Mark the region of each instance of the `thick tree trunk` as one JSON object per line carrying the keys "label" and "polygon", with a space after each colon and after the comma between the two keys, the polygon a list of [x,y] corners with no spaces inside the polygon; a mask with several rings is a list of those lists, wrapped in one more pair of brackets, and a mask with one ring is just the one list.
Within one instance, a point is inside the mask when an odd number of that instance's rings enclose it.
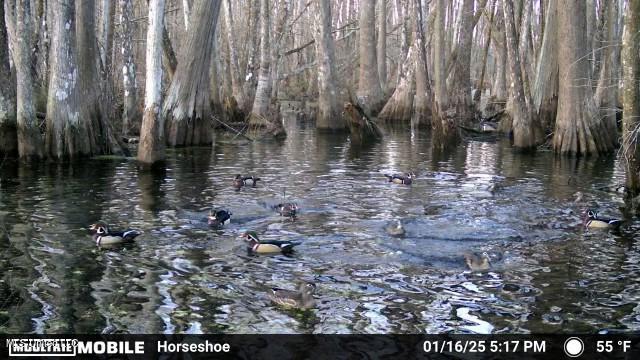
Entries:
{"label": "thick tree trunk", "polygon": [[437,0],[436,5],[436,18],[434,26],[435,40],[434,53],[435,91],[434,104],[432,110],[433,115],[432,122],[434,144],[439,148],[445,148],[456,142],[459,137],[455,116],[449,109],[450,104],[447,92],[446,81],[446,63],[445,59],[446,47],[445,25],[446,7],[444,0]]}
{"label": "thick tree trunk", "polygon": [[541,135],[537,127],[532,118],[530,108],[525,96],[524,84],[522,82],[522,76],[518,44],[516,37],[516,30],[514,20],[514,15],[513,0],[502,0],[506,34],[511,83],[510,90],[510,101],[511,105],[509,110],[512,120],[513,142],[513,146],[519,149],[525,150],[534,149],[538,143]]}
{"label": "thick tree trunk", "polygon": [[116,2],[111,0],[101,0],[102,17],[101,18],[101,45],[100,49],[101,61],[105,75],[109,74],[111,70],[113,43],[113,29],[115,6]]}
{"label": "thick tree trunk", "polygon": [[133,13],[132,0],[120,0],[121,26],[122,47],[121,51],[123,58],[123,66],[122,70],[123,82],[123,99],[124,104],[122,118],[122,127],[123,136],[128,136],[130,133],[135,134],[139,133],[140,127],[140,118],[141,116],[137,102],[137,93],[136,70],[134,59],[132,40],[132,19]]}
{"label": "thick tree trunk", "polygon": [[76,30],[76,43],[79,87],[81,99],[79,103],[81,120],[86,122],[89,135],[90,153],[95,154],[113,153],[120,154],[127,152],[113,131],[111,121],[113,117],[112,97],[107,83],[102,81],[100,70],[98,45],[95,28],[95,2],[87,0],[75,2],[76,19],[82,19],[75,22]]}
{"label": "thick tree trunk", "polygon": [[47,105],[45,149],[49,157],[61,159],[67,157],[76,157],[80,155],[90,155],[92,148],[90,142],[90,132],[88,128],[88,122],[81,118],[78,101],[79,81],[77,77],[78,71],[76,60],[75,43],[75,28],[74,5],[71,0],[60,0],[52,3],[54,19],[51,49],[50,77]]}
{"label": "thick tree trunk", "polygon": [[[271,56],[270,51],[270,9],[268,0],[261,0],[261,4],[260,11],[261,15],[260,36],[260,69],[258,79],[258,83],[252,109],[250,116],[250,123],[253,125],[259,125],[264,126],[269,124],[271,120],[269,114],[271,99],[271,89],[272,83],[270,67]],[[278,119],[273,119],[275,123]]]}
{"label": "thick tree trunk", "polygon": [[559,153],[568,154],[598,154],[612,151],[614,134],[609,132],[597,115],[592,93],[589,75],[589,66],[586,33],[586,6],[583,0],[564,1],[561,6],[557,6],[558,34],[559,84],[558,110],[553,142],[554,150]]}
{"label": "thick tree trunk", "polygon": [[147,28],[145,82],[145,97],[144,112],[141,130],[140,142],[137,159],[142,163],[150,165],[164,161],[165,157],[164,123],[161,108],[162,61],[161,60],[163,43],[162,40],[165,0],[149,0],[149,20]]}
{"label": "thick tree trunk", "polygon": [[375,10],[376,0],[361,2],[359,10],[360,14],[359,64],[359,74],[357,95],[358,101],[368,115],[371,116],[378,113],[384,104],[383,93],[381,88],[379,79],[376,53],[375,30]]}
{"label": "thick tree trunk", "polygon": [[533,113],[537,115],[540,120],[543,129],[550,132],[554,125],[557,112],[558,84],[558,55],[557,46],[558,42],[557,35],[557,19],[556,14],[557,0],[549,0],[545,18],[545,25],[542,37],[542,43],[537,62],[535,80],[532,95],[533,109]]}
{"label": "thick tree trunk", "polygon": [[16,67],[17,99],[16,115],[17,121],[17,131],[18,151],[20,159],[36,159],[42,157],[42,138],[39,131],[33,100],[33,78],[31,66],[31,50],[32,46],[31,42],[32,20],[30,14],[30,0],[18,0],[16,6],[16,34],[12,37],[14,41],[13,47],[14,63]]}
{"label": "thick tree trunk", "polygon": [[399,75],[400,77],[397,85],[392,95],[378,115],[378,119],[382,121],[410,121],[412,116],[414,99],[415,79],[415,72],[417,64],[417,50],[415,45],[409,48],[407,56],[403,66],[403,70]]}
{"label": "thick tree trunk", "polygon": [[[597,108],[606,128],[612,133],[617,133],[616,115],[618,104],[618,79],[617,72],[620,59],[618,46],[609,45],[611,46],[599,46],[598,52],[602,52],[602,56],[598,56],[603,62],[596,71],[599,77],[594,97],[594,101]],[[606,8],[606,12],[602,16],[606,18],[602,27],[604,27],[596,33],[601,33],[606,37],[606,41],[598,42],[600,44],[616,44],[620,42],[616,28],[616,22],[618,14],[618,4],[615,0],[602,5]],[[617,142],[617,137],[613,137],[614,142]]]}
{"label": "thick tree trunk", "polygon": [[[627,196],[634,198],[640,195],[640,85],[640,55],[638,51],[640,28],[640,0],[630,0],[625,19],[625,28],[623,38],[622,57],[623,79],[624,85],[623,116],[623,143],[626,162],[625,163]],[[640,208],[636,208],[637,213]]]}
{"label": "thick tree trunk", "polygon": [[414,99],[414,111],[411,122],[413,126],[430,126],[430,121],[432,97],[427,61],[427,52],[425,36],[425,17],[426,11],[421,0],[414,0],[413,4],[416,16],[415,17],[414,32],[416,57],[415,72],[416,93]]}
{"label": "thick tree trunk", "polygon": [[471,51],[473,36],[473,0],[464,0],[462,4],[460,25],[459,32],[459,42],[457,46],[457,55],[455,61],[451,93],[450,94],[451,107],[455,109],[455,114],[459,122],[467,123],[473,120],[474,113],[471,98],[471,83],[470,79],[471,73],[471,69],[470,65],[471,59]]}
{"label": "thick tree trunk", "polygon": [[506,42],[504,28],[504,17],[502,11],[497,11],[496,28],[498,30],[496,34],[497,41],[494,42],[494,46],[496,51],[496,72],[493,87],[494,89],[492,94],[494,99],[500,101],[506,101],[507,97],[506,79],[507,63]]}
{"label": "thick tree trunk", "polygon": [[247,107],[243,86],[242,77],[242,73],[240,70],[236,40],[237,36],[235,32],[232,9],[231,4],[231,0],[223,0],[224,4],[223,6],[225,23],[227,31],[227,39],[229,46],[229,52],[231,69],[231,76],[232,94],[239,108],[245,111]]}
{"label": "thick tree trunk", "polygon": [[191,21],[192,31],[188,34],[188,38],[180,58],[176,72],[166,97],[163,108],[163,116],[165,120],[167,144],[171,146],[182,146],[208,144],[212,142],[212,133],[209,82],[209,68],[218,17],[220,9],[221,1],[197,1],[193,10],[194,17]]}
{"label": "thick tree trunk", "polygon": [[11,156],[17,153],[16,115],[15,112],[15,92],[14,94],[15,85],[11,76],[9,65],[8,39],[5,24],[5,7],[9,7],[9,3],[5,1],[3,5],[0,5],[0,156]]}
{"label": "thick tree trunk", "polygon": [[254,94],[257,84],[257,76],[256,72],[258,67],[256,63],[256,49],[258,42],[258,25],[260,21],[259,12],[259,0],[248,0],[251,2],[250,7],[250,20],[247,51],[246,59],[244,83],[243,88],[245,99],[245,107],[244,112],[248,111],[248,106],[253,103]]}
{"label": "thick tree trunk", "polygon": [[318,88],[319,92],[318,101],[318,115],[316,121],[316,128],[321,129],[335,130],[345,128],[345,124],[340,114],[340,110],[338,106],[337,91],[335,48],[334,41],[331,31],[331,4],[329,0],[318,0],[316,3],[316,22],[315,39],[318,67]]}
{"label": "thick tree trunk", "polygon": [[378,75],[382,92],[385,93],[387,80],[387,67],[386,58],[387,54],[386,37],[386,31],[387,15],[386,6],[387,0],[376,0],[378,9],[377,20],[377,29],[378,34],[377,41],[377,55]]}

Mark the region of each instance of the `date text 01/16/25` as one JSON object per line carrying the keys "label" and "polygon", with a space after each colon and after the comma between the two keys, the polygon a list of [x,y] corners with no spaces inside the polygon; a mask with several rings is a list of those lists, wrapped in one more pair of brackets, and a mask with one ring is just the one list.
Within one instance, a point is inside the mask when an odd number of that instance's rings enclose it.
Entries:
{"label": "date text 01/16/25", "polygon": [[546,352],[546,341],[522,340],[434,340],[428,340],[423,342],[423,351],[427,353],[456,353],[460,354],[469,353],[515,353],[519,352],[524,353],[542,353]]}

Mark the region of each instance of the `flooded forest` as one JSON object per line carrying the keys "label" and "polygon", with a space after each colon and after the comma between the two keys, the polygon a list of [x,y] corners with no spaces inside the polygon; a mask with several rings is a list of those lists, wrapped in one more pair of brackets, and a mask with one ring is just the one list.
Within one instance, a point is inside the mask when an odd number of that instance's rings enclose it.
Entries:
{"label": "flooded forest", "polygon": [[640,331],[640,219],[640,0],[47,0],[3,0],[0,9],[0,333],[598,333]]}

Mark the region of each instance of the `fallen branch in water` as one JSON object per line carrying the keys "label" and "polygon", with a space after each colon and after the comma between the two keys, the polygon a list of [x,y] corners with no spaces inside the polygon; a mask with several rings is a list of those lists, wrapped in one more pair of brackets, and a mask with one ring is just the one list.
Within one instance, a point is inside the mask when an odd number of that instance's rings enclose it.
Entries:
{"label": "fallen branch in water", "polygon": [[255,140],[242,133],[242,131],[239,131],[230,126],[224,122],[218,119],[216,116],[212,115],[211,114],[211,118],[225,127],[229,130],[235,133],[236,133],[236,137],[241,135],[242,136],[247,139],[251,141],[253,141]]}

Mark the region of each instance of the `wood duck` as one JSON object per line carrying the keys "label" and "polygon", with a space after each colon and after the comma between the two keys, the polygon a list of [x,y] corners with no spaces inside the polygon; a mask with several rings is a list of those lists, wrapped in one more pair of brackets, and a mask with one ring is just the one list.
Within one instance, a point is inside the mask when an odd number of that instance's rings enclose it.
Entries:
{"label": "wood duck", "polygon": [[281,216],[290,217],[295,217],[299,208],[297,204],[293,203],[281,203],[279,204],[274,206],[274,207],[278,212]]}
{"label": "wood duck", "polygon": [[229,223],[232,213],[226,210],[222,210],[210,209],[208,217],[208,225],[214,227],[221,227]]}
{"label": "wood duck", "polygon": [[410,185],[415,177],[416,177],[415,173],[411,172],[407,172],[409,173],[399,174],[394,174],[390,175],[386,174],[384,175],[388,180],[388,182],[392,182],[398,184]]}
{"label": "wood duck", "polygon": [[309,282],[301,283],[297,291],[288,290],[277,288],[271,288],[272,292],[269,296],[270,300],[276,304],[285,307],[306,310],[314,308],[316,304],[313,295],[316,290],[316,284]]}
{"label": "wood duck", "polygon": [[92,235],[93,240],[95,241],[97,245],[110,245],[131,242],[138,236],[142,233],[132,229],[128,229],[124,231],[113,231],[109,230],[107,223],[102,221],[98,221],[89,227],[89,231]]}
{"label": "wood duck", "polygon": [[238,189],[244,186],[249,185],[250,185],[254,187],[256,186],[257,182],[261,180],[260,178],[253,176],[244,176],[244,178],[241,174],[237,174],[234,179],[233,186]]}
{"label": "wood duck", "polygon": [[477,272],[483,271],[487,270],[491,268],[490,258],[487,252],[480,254],[474,252],[472,253],[465,253],[464,255],[465,261],[470,270]]}
{"label": "wood duck", "polygon": [[248,231],[242,233],[241,237],[247,242],[248,246],[248,250],[254,253],[261,254],[276,254],[280,253],[287,254],[292,253],[294,246],[301,244],[299,242],[285,241],[273,240],[269,240],[261,241],[255,231]]}
{"label": "wood duck", "polygon": [[388,224],[385,228],[385,230],[389,235],[394,236],[401,236],[405,235],[405,230],[400,220],[396,220],[395,222]]}
{"label": "wood duck", "polygon": [[588,209],[583,213],[584,218],[583,221],[584,228],[616,229],[618,229],[622,225],[623,221],[618,219],[600,218],[596,212]]}

